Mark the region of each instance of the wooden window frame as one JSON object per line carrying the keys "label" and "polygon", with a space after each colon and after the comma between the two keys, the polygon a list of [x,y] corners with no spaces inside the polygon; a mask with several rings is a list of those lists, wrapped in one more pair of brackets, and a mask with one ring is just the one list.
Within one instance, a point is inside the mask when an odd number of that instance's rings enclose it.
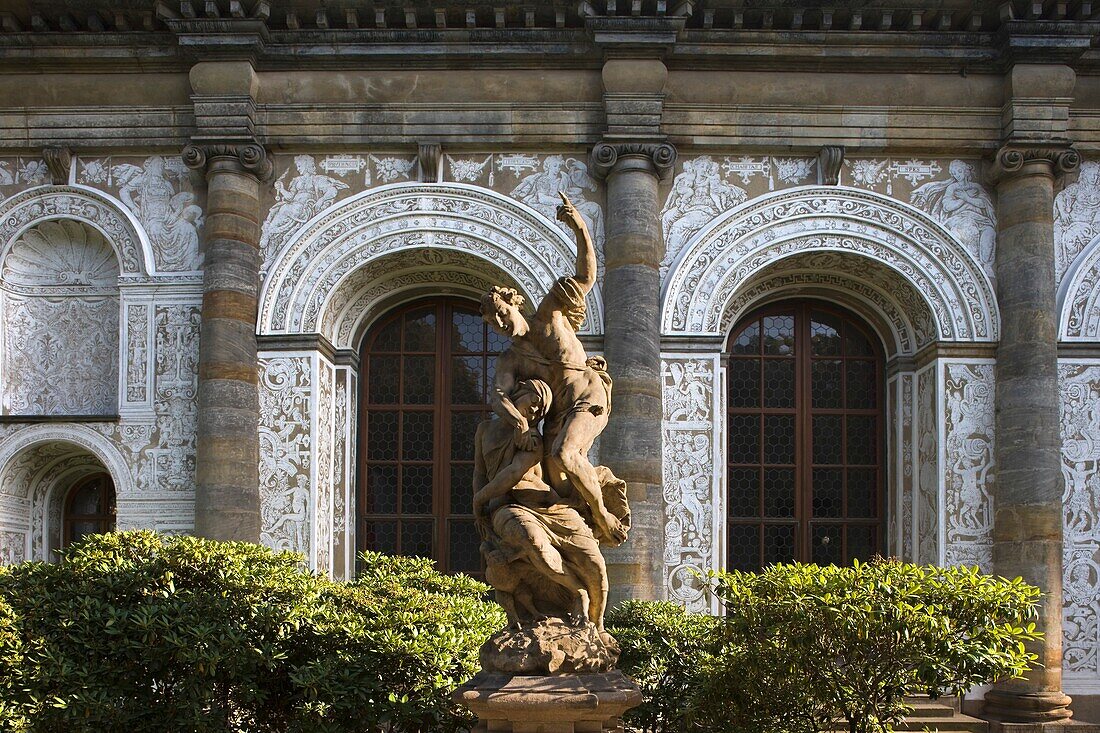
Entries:
{"label": "wooden window frame", "polygon": [[[63,520],[62,547],[68,547],[72,541],[72,526],[78,522],[89,522],[93,521],[99,523],[98,532],[103,533],[114,531],[116,519],[116,491],[112,477],[107,472],[98,472],[79,479],[67,492],[63,507]],[[89,484],[97,481],[102,481],[100,489],[99,505],[106,510],[97,514],[85,515],[75,515],[72,511],[72,505],[77,495]]]}

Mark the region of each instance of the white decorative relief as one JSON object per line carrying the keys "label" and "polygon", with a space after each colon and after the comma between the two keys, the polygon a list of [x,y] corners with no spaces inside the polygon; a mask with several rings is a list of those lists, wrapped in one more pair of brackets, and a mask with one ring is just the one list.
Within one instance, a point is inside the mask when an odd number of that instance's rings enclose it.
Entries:
{"label": "white decorative relief", "polygon": [[950,180],[925,183],[912,191],[909,202],[930,214],[962,243],[983,266],[988,274],[992,275],[994,262],[996,234],[996,210],[989,193],[976,179],[974,165],[962,160],[953,160],[949,165]]}
{"label": "white decorative relief", "polygon": [[988,573],[992,570],[993,503],[992,490],[994,462],[994,365],[991,361],[945,364],[944,384],[945,416],[944,443],[946,470],[944,475],[945,487],[944,519],[946,540],[944,550],[945,562],[949,565],[979,566]]}
{"label": "white decorative relief", "polygon": [[724,564],[724,559],[718,556],[723,520],[721,492],[721,478],[724,459],[719,417],[722,413],[719,391],[720,357],[682,354],[662,354],[665,528],[664,563],[668,596],[693,611],[714,610],[695,574],[703,574]]}
{"label": "white decorative relief", "polygon": [[333,556],[335,481],[334,469],[335,435],[335,368],[325,359],[319,356],[316,360],[316,414],[314,424],[316,459],[313,464],[316,470],[312,483],[315,488],[313,502],[315,521],[314,525],[315,549],[313,570],[331,577],[333,569]]}
{"label": "white decorative relief", "polygon": [[[274,183],[275,201],[269,210],[261,229],[260,247],[264,264],[270,263],[291,234],[335,201],[340,191],[349,188],[348,184],[334,177],[317,173],[315,158],[310,155],[295,155],[294,162],[297,174],[286,184],[287,177],[291,172],[289,167]],[[330,157],[321,162],[325,169],[345,174],[354,170],[346,161],[334,160]],[[357,157],[353,161],[365,165],[365,161]]]}
{"label": "white decorative relief", "polygon": [[576,158],[567,158],[562,155],[551,155],[543,158],[540,171],[526,175],[510,193],[512,197],[528,205],[556,224],[568,237],[572,236],[564,223],[557,220],[556,209],[562,203],[558,192],[565,192],[583,218],[593,238],[598,256],[601,261],[604,248],[605,233],[602,206],[587,195],[598,190],[598,183],[589,175],[587,165]]}
{"label": "white decorative relief", "polygon": [[0,186],[20,186],[27,188],[38,186],[50,183],[51,178],[47,165],[42,158],[15,157],[0,160]]}
{"label": "white decorative relief", "polygon": [[118,411],[118,296],[77,297],[22,296],[4,292],[3,297],[4,318],[3,407],[6,414],[37,415],[108,415]]}
{"label": "white decorative relief", "polygon": [[1070,271],[1077,258],[1100,233],[1100,161],[1084,161],[1081,165],[1078,179],[1056,195],[1054,202],[1055,274],[1057,283]]}
{"label": "white decorative relief", "polygon": [[156,419],[156,435],[149,451],[152,474],[152,487],[166,491],[192,491],[195,484],[195,448],[197,421],[198,354],[201,307],[199,303],[159,303],[155,310],[155,383],[154,408]]}
{"label": "white decorative relief", "polygon": [[[575,245],[560,228],[504,196],[484,189],[458,184],[408,184],[381,188],[332,207],[293,237],[270,267],[260,302],[260,333],[313,333],[324,320],[330,298],[342,281],[364,265],[389,253],[436,248],[468,253],[509,274],[534,300],[544,295],[558,278],[574,271]],[[588,318],[581,333],[599,333],[602,329],[602,304],[598,285],[588,296]]]}
{"label": "white decorative relief", "polygon": [[978,261],[953,238],[943,235],[940,225],[912,209],[876,194],[835,187],[804,187],[763,197],[734,210],[693,239],[665,281],[661,321],[664,334],[722,336],[729,317],[729,304],[746,281],[774,263],[804,252],[835,252],[872,260],[898,273],[926,300],[935,318],[937,340],[994,342],[998,336],[996,301],[991,284]]}
{"label": "white decorative relief", "polygon": [[915,503],[916,453],[916,437],[914,408],[916,384],[915,376],[911,373],[900,373],[898,377],[900,404],[900,457],[899,480],[901,484],[901,523],[902,527],[901,548],[901,557],[908,561],[916,560],[914,539],[917,535]]}
{"label": "white decorative relief", "polygon": [[7,288],[28,294],[40,294],[39,288],[50,288],[54,294],[86,294],[90,292],[111,292],[118,286],[119,264],[112,247],[98,229],[78,221],[62,219],[55,221],[45,221],[21,233],[11,245],[3,259],[2,280]]}
{"label": "white decorative relief", "polygon": [[310,477],[313,467],[311,425],[312,384],[312,357],[308,354],[284,354],[266,353],[259,357],[260,376],[259,387],[261,416],[259,429],[260,457],[261,541],[268,546],[281,550],[291,550],[310,557],[311,490]]}
{"label": "white decorative relief", "polygon": [[940,423],[938,365],[934,363],[917,373],[916,418],[916,429],[917,488],[914,508],[916,512],[916,560],[922,564],[942,562],[941,543],[942,472],[940,462]]}
{"label": "white decorative relief", "polygon": [[27,560],[26,548],[27,538],[26,532],[4,530],[0,530],[0,565],[13,565]]}
{"label": "white decorative relief", "polygon": [[333,561],[333,575],[338,579],[349,579],[354,572],[355,550],[354,526],[355,518],[355,480],[356,432],[355,417],[356,379],[351,368],[337,366],[336,373],[334,442]]}
{"label": "white decorative relief", "polygon": [[1094,690],[1100,683],[1100,520],[1100,364],[1074,360],[1062,360],[1059,364],[1061,404],[1062,472],[1065,484],[1063,500],[1064,511],[1063,610],[1063,667],[1067,685],[1084,685]]}
{"label": "white decorative relief", "polygon": [[[682,170],[673,180],[672,189],[665,201],[661,214],[661,221],[665,244],[665,254],[660,266],[662,275],[666,273],[690,238],[722,213],[746,201],[748,196],[745,190],[723,180],[719,164],[709,155],[683,161]],[[744,183],[748,183],[748,169],[744,169]]]}
{"label": "white decorative relief", "polygon": [[150,303],[125,303],[125,341],[126,345],[125,376],[123,394],[124,402],[133,405],[144,405],[150,401],[150,383],[152,375],[150,368],[150,346],[151,336],[150,321],[152,310]]}

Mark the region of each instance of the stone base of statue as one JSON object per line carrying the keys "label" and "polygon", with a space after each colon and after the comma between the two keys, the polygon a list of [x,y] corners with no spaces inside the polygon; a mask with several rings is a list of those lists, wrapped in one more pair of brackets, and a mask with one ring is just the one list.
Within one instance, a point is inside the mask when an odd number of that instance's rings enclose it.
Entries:
{"label": "stone base of statue", "polygon": [[455,691],[453,698],[471,710],[479,718],[474,733],[623,733],[621,716],[642,702],[642,694],[638,685],[617,670],[603,673],[543,675],[514,675],[483,671]]}
{"label": "stone base of statue", "polygon": [[480,655],[483,671],[455,691],[453,699],[471,710],[480,720],[474,732],[482,733],[622,733],[621,716],[643,701],[639,686],[613,667],[619,657],[619,647],[613,638],[590,622],[576,622],[552,617],[535,621],[518,621],[493,636],[481,647]]}

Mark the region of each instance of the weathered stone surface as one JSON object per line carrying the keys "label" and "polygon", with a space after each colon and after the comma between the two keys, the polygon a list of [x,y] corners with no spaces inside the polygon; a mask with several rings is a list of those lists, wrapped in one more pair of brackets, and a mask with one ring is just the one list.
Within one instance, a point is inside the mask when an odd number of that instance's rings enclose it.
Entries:
{"label": "weathered stone surface", "polygon": [[575,622],[557,618],[549,618],[534,622],[521,622],[494,634],[479,651],[482,668],[487,671],[523,675],[548,675],[607,672],[613,669],[618,659],[620,651],[618,644],[607,632],[601,631],[591,622]]}

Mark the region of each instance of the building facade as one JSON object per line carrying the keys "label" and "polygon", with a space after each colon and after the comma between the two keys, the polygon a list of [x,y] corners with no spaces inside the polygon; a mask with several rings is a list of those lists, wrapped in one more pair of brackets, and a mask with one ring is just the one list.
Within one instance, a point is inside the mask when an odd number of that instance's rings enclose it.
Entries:
{"label": "building facade", "polygon": [[301,552],[315,571],[351,578],[358,549],[431,554],[445,570],[479,572],[478,540],[469,509],[473,431],[482,418],[500,340],[481,324],[477,299],[494,284],[511,286],[534,304],[573,266],[574,242],[554,217],[560,190],[580,209],[598,245],[601,273],[580,332],[588,349],[607,358],[615,384],[615,412],[595,451],[630,486],[632,539],[608,557],[619,597],[670,598],[698,611],[714,611],[694,573],[793,559],[835,563],[882,554],[925,563],[976,565],[1043,586],[1044,669],[985,695],[992,715],[1035,722],[1065,719],[1067,692],[1079,717],[1100,710],[1100,64],[1092,3],[942,1],[923,11],[885,0],[829,9],[810,3],[727,0],[513,3],[191,2],[45,0],[0,11],[0,558],[38,561],[87,531],[139,528],[254,541]]}

